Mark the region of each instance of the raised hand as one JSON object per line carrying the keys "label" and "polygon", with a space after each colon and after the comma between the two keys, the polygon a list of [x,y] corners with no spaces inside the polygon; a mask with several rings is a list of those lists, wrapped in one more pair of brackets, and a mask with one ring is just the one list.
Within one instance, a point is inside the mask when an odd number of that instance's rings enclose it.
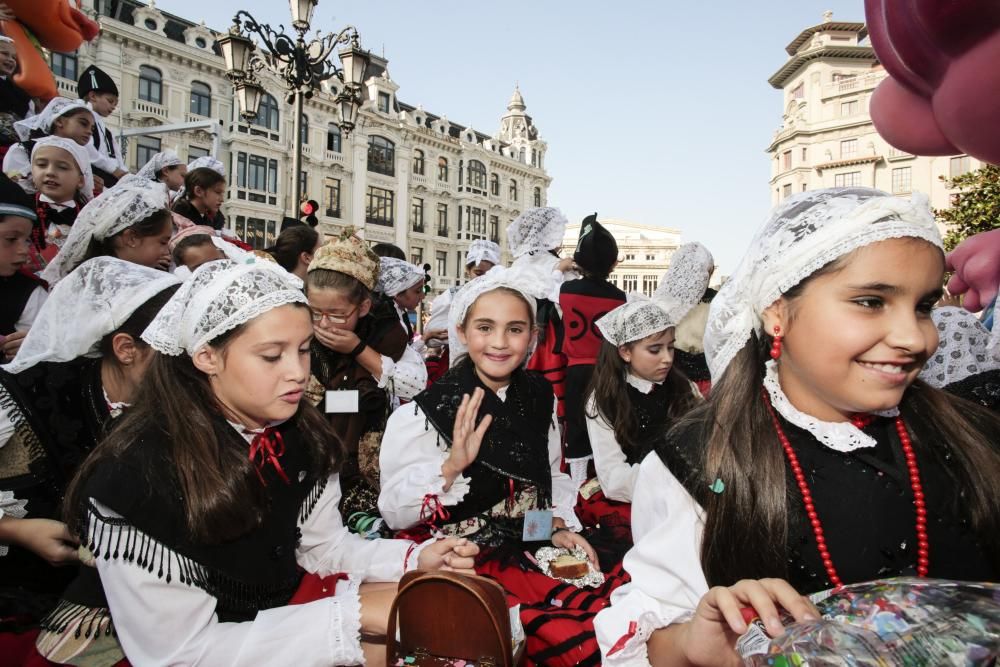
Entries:
{"label": "raised hand", "polygon": [[477,427],[475,422],[485,393],[482,388],[476,388],[471,396],[464,395],[456,416],[454,424],[451,450],[448,458],[442,465],[442,473],[446,480],[446,491],[462,472],[476,460],[485,433],[492,421],[492,415],[485,416]]}

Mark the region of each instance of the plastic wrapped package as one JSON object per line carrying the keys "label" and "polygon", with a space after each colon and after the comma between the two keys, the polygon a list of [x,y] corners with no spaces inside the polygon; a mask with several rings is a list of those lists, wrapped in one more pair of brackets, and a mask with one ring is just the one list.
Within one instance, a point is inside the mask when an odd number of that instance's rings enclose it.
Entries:
{"label": "plastic wrapped package", "polygon": [[1000,655],[1000,585],[913,578],[899,578],[855,584],[811,596],[823,618],[818,621],[788,624],[782,637],[768,640],[759,623],[754,623],[736,646],[747,667],[914,667],[952,665],[959,667],[985,667],[995,665]]}

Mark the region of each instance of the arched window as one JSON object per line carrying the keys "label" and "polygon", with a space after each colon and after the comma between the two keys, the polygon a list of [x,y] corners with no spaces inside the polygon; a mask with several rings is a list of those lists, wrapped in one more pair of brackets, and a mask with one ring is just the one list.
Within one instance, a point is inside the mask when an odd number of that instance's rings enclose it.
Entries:
{"label": "arched window", "polygon": [[330,123],[328,126],[327,141],[327,149],[328,151],[340,153],[342,150],[342,136],[340,127],[335,123]]}
{"label": "arched window", "polygon": [[139,68],[139,86],[138,95],[140,100],[144,100],[156,104],[162,104],[162,76],[160,70],[142,64]]}
{"label": "arched window", "polygon": [[542,199],[541,190],[539,187],[535,187],[534,190],[533,205],[536,207],[542,207]]}
{"label": "arched window", "polygon": [[509,187],[509,196],[510,200],[514,202],[518,201],[518,186],[516,180],[511,179]]}
{"label": "arched window", "polygon": [[278,105],[276,100],[272,95],[264,93],[259,104],[257,116],[255,124],[266,128],[273,131],[278,131],[279,127],[280,118]]}
{"label": "arched window", "polygon": [[394,176],[394,143],[386,138],[376,135],[372,135],[369,140],[368,151],[368,170],[377,173]]}
{"label": "arched window", "polygon": [[211,117],[211,88],[205,83],[198,81],[193,81],[191,85],[190,113],[204,117]]}
{"label": "arched window", "polygon": [[303,145],[308,145],[309,133],[309,120],[308,115],[302,114],[300,124],[300,143]]}
{"label": "arched window", "polygon": [[490,177],[490,191],[493,196],[500,197],[500,180],[499,175],[494,173]]}
{"label": "arched window", "polygon": [[423,151],[415,148],[413,156],[413,173],[416,175],[424,175],[425,171],[425,155]]}
{"label": "arched window", "polygon": [[447,182],[449,178],[448,161],[445,157],[439,157],[438,164],[438,180],[440,181]]}
{"label": "arched window", "polygon": [[468,187],[476,189],[485,190],[487,181],[487,173],[485,165],[481,162],[477,160],[470,160],[467,169],[467,183]]}

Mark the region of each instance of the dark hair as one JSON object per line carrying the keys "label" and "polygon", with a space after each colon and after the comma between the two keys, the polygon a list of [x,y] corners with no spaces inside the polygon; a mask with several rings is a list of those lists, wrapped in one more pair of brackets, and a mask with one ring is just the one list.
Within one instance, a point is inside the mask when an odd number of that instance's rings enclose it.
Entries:
{"label": "dark hair", "polygon": [[178,169],[185,165],[179,164],[174,164],[162,168],[155,173],[155,177],[157,181],[162,181],[166,171]]}
{"label": "dark hair", "polygon": [[286,271],[291,272],[298,266],[299,257],[302,252],[313,253],[319,240],[319,235],[317,231],[309,226],[296,224],[281,231],[272,247],[265,249]]}
{"label": "dark hair", "polygon": [[597,272],[591,271],[577,264],[576,267],[577,272],[583,277],[593,280],[602,281],[606,281],[613,271],[613,267],[605,272]]}
{"label": "dark hair", "polygon": [[182,238],[175,246],[171,252],[171,256],[174,264],[179,266],[184,264],[183,259],[185,252],[189,249],[206,245],[214,245],[211,235],[205,234],[193,234],[193,235]]}
{"label": "dark hair", "polygon": [[[140,387],[135,402],[112,431],[85,460],[67,489],[64,511],[69,526],[82,526],[85,512],[84,484],[99,466],[120,456],[149,433],[150,424],[158,424],[166,435],[165,441],[180,487],[178,494],[182,499],[187,528],[194,539],[211,544],[232,540],[259,526],[267,509],[265,495],[252,463],[246,456],[246,449],[233,447],[219,438],[213,426],[213,420],[225,415],[210,386],[207,376],[196,368],[188,355],[171,356],[156,354]],[[343,458],[341,441],[321,414],[307,401],[303,401],[290,421],[298,429],[311,460],[311,471],[322,479],[336,470]],[[241,325],[208,343],[224,355],[229,344],[243,332],[247,325]]]}
{"label": "dark hair", "polygon": [[[641,460],[650,450],[653,440],[641,438],[639,421],[631,403],[624,379],[629,368],[619,353],[618,347],[603,340],[595,368],[585,396],[594,395],[595,413],[586,413],[589,418],[601,417],[613,428],[616,441],[625,453],[635,453],[634,460]],[[672,366],[663,383],[666,396],[668,422],[674,422],[687,413],[698,404],[689,380],[678,368]],[[642,340],[626,344],[630,349]]]}
{"label": "dark hair", "polygon": [[388,257],[406,261],[406,256],[403,250],[393,244],[384,242],[380,242],[372,246],[372,251],[380,257]]}
{"label": "dark hair", "polygon": [[223,175],[213,169],[206,167],[200,167],[188,171],[185,176],[184,183],[185,189],[184,198],[190,201],[195,197],[195,192],[196,188],[209,189],[220,183],[225,183],[226,179]]}
{"label": "dark hair", "polygon": [[32,130],[30,134],[30,139],[37,139],[49,136],[54,136],[53,133],[56,122],[65,119],[69,119],[75,116],[86,114],[91,115],[95,112],[91,112],[88,108],[80,107],[67,112],[52,120],[52,124],[48,133],[40,128]]}
{"label": "dark hair", "polygon": [[371,293],[366,286],[354,277],[339,271],[324,269],[315,269],[308,272],[305,284],[306,294],[311,289],[330,289],[339,291],[345,294],[350,303],[356,305],[360,304],[366,299],[371,299]]}
{"label": "dark hair", "polygon": [[116,256],[115,243],[125,231],[131,230],[140,238],[156,236],[162,234],[167,226],[172,225],[172,217],[169,209],[160,209],[141,220],[102,241],[92,236],[85,255],[81,263],[95,257],[106,256]]}
{"label": "dark hair", "polygon": [[[712,388],[709,404],[695,410],[680,422],[703,426],[705,446],[700,467],[706,480],[725,479],[725,493],[705,493],[697,500],[705,510],[705,526],[701,549],[701,561],[709,586],[730,585],[741,579],[771,577],[788,578],[787,559],[788,504],[784,455],[761,391],[765,366],[772,341],[770,336],[752,333],[750,341],[739,351]],[[971,516],[973,530],[994,561],[1000,556],[1000,491],[995,482],[1000,476],[1000,456],[981,428],[1000,433],[1000,419],[986,409],[930,387],[918,380],[907,389],[898,408],[912,430],[911,437],[919,458],[934,458],[954,481],[956,487],[976,490],[962,496]],[[794,302],[812,279],[839,270],[847,259],[842,258],[824,267],[784,295],[794,318]]]}
{"label": "dark hair", "polygon": [[172,285],[158,293],[137,308],[121,326],[103,337],[100,343],[100,351],[102,358],[118,366],[118,362],[113,351],[113,338],[120,334],[128,334],[139,348],[147,348],[148,344],[141,339],[141,335],[161,309],[181,285]]}

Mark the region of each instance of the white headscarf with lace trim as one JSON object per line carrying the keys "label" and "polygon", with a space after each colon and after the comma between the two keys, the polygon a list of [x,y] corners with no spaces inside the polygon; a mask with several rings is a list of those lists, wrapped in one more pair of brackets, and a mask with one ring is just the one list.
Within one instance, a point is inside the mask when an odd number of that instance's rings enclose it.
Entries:
{"label": "white headscarf with lace trim", "polygon": [[239,265],[229,260],[217,260],[201,265],[164,306],[142,335],[142,339],[164,355],[177,356],[184,353],[192,356],[202,347],[227,332],[275,308],[292,303],[308,304],[302,289],[303,282],[275,263],[265,261]]}
{"label": "white headscarf with lace trim", "polygon": [[826,265],[861,247],[892,238],[919,238],[943,248],[941,237],[926,196],[915,192],[909,201],[868,187],[818,189],[792,196],[775,208],[733,274],[712,301],[705,337],[705,352],[713,382],[717,382],[731,361],[750,339],[753,332],[762,333],[762,313],[784,294]]}
{"label": "white headscarf with lace trim", "polygon": [[119,328],[145,302],[168,287],[181,281],[171,274],[115,258],[106,256],[91,259],[81,265],[64,280],[54,287],[42,307],[15,358],[3,368],[10,373],[17,373],[42,362],[65,362],[84,356],[97,356],[102,338]]}

